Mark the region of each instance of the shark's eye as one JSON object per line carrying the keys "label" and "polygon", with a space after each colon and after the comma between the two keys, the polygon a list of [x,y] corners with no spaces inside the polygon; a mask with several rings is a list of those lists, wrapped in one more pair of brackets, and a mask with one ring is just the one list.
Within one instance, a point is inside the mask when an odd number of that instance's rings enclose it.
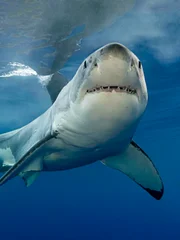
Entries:
{"label": "shark's eye", "polygon": [[134,65],[134,62],[132,58],[131,63],[131,67],[135,66]]}
{"label": "shark's eye", "polygon": [[88,62],[84,61],[84,68],[87,68],[87,63]]}
{"label": "shark's eye", "polygon": [[140,70],[142,65],[141,63],[140,60],[138,64],[139,68]]}

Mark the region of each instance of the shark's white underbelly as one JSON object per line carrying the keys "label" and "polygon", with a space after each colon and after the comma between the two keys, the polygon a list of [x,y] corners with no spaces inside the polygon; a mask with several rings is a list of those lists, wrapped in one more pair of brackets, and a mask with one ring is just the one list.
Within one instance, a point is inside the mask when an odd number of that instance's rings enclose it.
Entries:
{"label": "shark's white underbelly", "polygon": [[52,171],[65,170],[82,166],[90,164],[103,159],[111,155],[116,155],[114,154],[119,153],[125,149],[128,145],[131,139],[129,138],[127,139],[122,140],[124,141],[118,141],[118,139],[110,140],[112,141],[107,142],[104,144],[97,145],[93,147],[81,147],[69,145],[63,142],[59,139],[53,139],[44,144],[38,152],[37,150],[37,154],[35,157],[41,156],[41,157],[43,161],[43,170],[46,171]]}
{"label": "shark's white underbelly", "polygon": [[[43,157],[44,170],[50,171],[68,169],[86,165],[105,158],[118,152],[119,153],[127,147],[134,133],[139,119],[133,116],[135,115],[130,98],[130,101],[127,95],[119,95],[115,93],[110,94],[106,93],[95,94],[87,96],[87,100],[83,100],[83,104],[72,104],[68,111],[56,117],[53,124],[53,129],[59,133],[57,139],[49,140],[43,147],[44,149],[42,153]],[[105,108],[99,107],[103,104],[99,104],[102,100]],[[121,104],[121,108],[119,105],[119,100],[124,100]],[[136,97],[133,102],[137,100]]]}

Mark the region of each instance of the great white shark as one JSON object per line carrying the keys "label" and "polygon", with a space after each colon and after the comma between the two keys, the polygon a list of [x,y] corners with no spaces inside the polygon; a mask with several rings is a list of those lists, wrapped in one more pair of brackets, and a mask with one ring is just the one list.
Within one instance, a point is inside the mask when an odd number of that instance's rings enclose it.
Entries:
{"label": "great white shark", "polygon": [[100,161],[105,165],[111,168],[116,169],[127,175],[156,199],[161,199],[164,189],[162,181],[154,165],[148,156],[132,139],[141,118],[146,108],[148,100],[148,94],[142,64],[135,54],[123,45],[115,42],[106,45],[97,50],[87,57],[80,66],[72,80],[68,82],[63,75],[56,72],[46,86],[52,101],[51,107],[43,114],[22,128],[6,133],[0,135],[0,160],[1,164],[0,169],[4,174],[0,179],[0,185],[2,185],[14,177],[19,176],[24,179],[26,186],[31,185],[42,171],[57,171],[71,169]]}

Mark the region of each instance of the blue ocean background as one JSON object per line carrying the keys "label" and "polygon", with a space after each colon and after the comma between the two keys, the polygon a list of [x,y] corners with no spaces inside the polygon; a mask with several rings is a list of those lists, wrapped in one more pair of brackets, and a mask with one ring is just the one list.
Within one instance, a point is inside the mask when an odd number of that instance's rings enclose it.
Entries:
{"label": "blue ocean background", "polygon": [[[33,1],[31,9],[28,1],[4,2],[0,0],[0,76],[0,133],[12,130],[28,123],[48,109],[51,103],[45,88],[41,84],[43,77],[39,75],[45,72],[49,74],[56,70],[61,72],[70,80],[85,57],[104,44],[114,41],[120,42],[132,50],[139,58],[143,64],[149,95],[148,107],[133,138],[151,158],[155,164],[163,180],[165,189],[163,198],[159,201],[155,200],[135,183],[126,176],[99,163],[71,170],[53,173],[42,173],[31,187],[26,188],[22,180],[18,177],[10,181],[0,188],[0,240],[20,239],[87,240],[121,240],[136,239],[140,240],[171,239],[176,240],[180,239],[180,176],[179,172],[180,164],[179,160],[180,140],[180,59],[179,55],[180,45],[179,39],[180,35],[180,2],[175,0],[132,1],[125,11],[119,12],[111,9],[111,14],[102,14],[98,21],[93,17],[88,19],[84,23],[86,12],[77,14],[83,14],[77,25],[72,21],[71,29],[63,32],[64,38],[56,33],[60,31],[63,25],[66,30],[66,18],[59,19],[61,3],[68,4],[68,1],[56,1],[52,3],[47,1]],[[104,9],[93,0],[92,13],[99,8],[101,13],[110,5],[125,4],[122,0],[98,1],[105,4]],[[34,20],[34,25],[30,26],[26,15],[29,11]],[[71,39],[71,35],[78,39],[69,42],[65,49],[61,42]],[[33,35],[40,31],[33,31],[37,25],[44,31],[41,36]],[[21,8],[21,14],[17,16],[12,14]],[[44,2],[48,5],[48,9],[43,10]],[[85,28],[89,29],[83,36],[82,32]],[[82,1],[73,1],[78,5]],[[46,27],[39,23],[46,22]],[[53,23],[53,29],[49,24]],[[39,8],[33,4],[38,4]],[[78,7],[73,10],[78,11]],[[67,56],[64,54],[69,51]]]}

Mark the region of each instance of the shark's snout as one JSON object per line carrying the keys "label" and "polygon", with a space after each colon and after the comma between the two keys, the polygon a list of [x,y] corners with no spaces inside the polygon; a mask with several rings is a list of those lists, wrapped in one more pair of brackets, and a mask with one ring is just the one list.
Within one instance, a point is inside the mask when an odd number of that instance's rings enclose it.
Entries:
{"label": "shark's snout", "polygon": [[124,46],[120,44],[116,43],[112,43],[108,45],[103,49],[102,48],[101,55],[108,57],[114,57],[118,58],[127,62],[129,62],[131,58],[130,59],[130,54],[127,48]]}
{"label": "shark's snout", "polygon": [[[91,69],[89,72],[88,79],[86,87],[88,92],[97,88],[99,91],[104,90],[103,88],[107,87],[108,91],[112,88],[115,89],[116,86],[120,93],[122,88],[123,89],[123,93],[126,89],[134,90],[131,92],[136,92],[136,87],[132,80],[128,77],[128,75],[131,70],[131,63],[132,59],[130,51],[127,48],[120,44],[116,43],[112,43],[107,45],[98,51],[94,59],[94,62],[96,63],[96,67],[93,63]],[[136,78],[136,71],[134,75]]]}

